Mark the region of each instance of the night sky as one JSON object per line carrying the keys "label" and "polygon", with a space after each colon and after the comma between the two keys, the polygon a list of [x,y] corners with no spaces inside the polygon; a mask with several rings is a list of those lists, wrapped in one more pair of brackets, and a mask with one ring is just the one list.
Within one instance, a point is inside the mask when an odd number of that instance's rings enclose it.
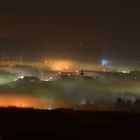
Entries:
{"label": "night sky", "polygon": [[0,47],[1,57],[5,57],[16,58],[22,54],[25,59],[35,60],[45,58],[43,57],[70,59],[78,61],[83,61],[97,63],[102,59],[108,59],[115,62],[126,63],[132,62],[139,63],[140,59],[140,54],[139,56],[140,48],[140,10],[139,8],[140,2],[137,0],[73,0],[0,0]]}

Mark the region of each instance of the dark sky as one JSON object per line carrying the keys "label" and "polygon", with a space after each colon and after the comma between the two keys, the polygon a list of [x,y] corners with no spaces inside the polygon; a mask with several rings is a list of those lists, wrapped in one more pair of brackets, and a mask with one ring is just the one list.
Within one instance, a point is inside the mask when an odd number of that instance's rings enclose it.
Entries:
{"label": "dark sky", "polygon": [[[140,61],[140,54],[139,56],[140,48],[140,3],[136,0],[69,0],[0,0],[0,48],[2,56],[17,57],[21,53],[25,58],[36,59],[40,59],[44,57],[61,58],[68,58],[82,61],[99,62],[102,57],[116,61],[132,61],[136,62]],[[22,53],[20,52],[22,49]]]}

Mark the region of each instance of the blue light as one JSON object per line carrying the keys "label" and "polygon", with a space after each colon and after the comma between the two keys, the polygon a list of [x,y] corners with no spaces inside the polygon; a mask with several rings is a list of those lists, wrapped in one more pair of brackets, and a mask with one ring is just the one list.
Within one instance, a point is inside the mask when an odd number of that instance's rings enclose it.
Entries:
{"label": "blue light", "polygon": [[108,61],[106,60],[102,60],[101,62],[102,66],[104,66],[108,65]]}

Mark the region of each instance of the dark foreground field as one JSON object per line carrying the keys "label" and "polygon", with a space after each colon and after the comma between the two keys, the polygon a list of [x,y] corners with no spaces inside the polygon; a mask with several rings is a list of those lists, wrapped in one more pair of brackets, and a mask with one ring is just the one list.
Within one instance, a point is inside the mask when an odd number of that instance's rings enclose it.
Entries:
{"label": "dark foreground field", "polygon": [[140,114],[138,113],[134,113],[112,112],[97,112],[79,111],[65,110],[45,111],[29,109],[5,108],[1,108],[0,111],[0,139],[20,139],[18,140],[25,139],[41,139],[45,140],[50,139],[66,139],[64,140],[70,139],[74,139],[81,140],[79,139],[92,140],[90,139],[96,140],[100,139],[105,140],[103,139],[112,140],[118,140],[122,139],[125,140],[130,139],[134,140],[136,139],[140,139]]}

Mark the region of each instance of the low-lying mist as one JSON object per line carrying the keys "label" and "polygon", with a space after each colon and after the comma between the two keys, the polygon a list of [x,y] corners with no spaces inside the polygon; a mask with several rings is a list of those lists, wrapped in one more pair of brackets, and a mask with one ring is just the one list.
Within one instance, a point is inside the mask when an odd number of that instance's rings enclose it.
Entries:
{"label": "low-lying mist", "polygon": [[[88,100],[88,103],[93,104],[100,102],[109,103],[115,102],[115,100],[119,97],[126,99],[135,100],[135,99],[140,97],[139,91],[140,83],[137,81],[128,81],[122,80],[124,81],[118,80],[115,81],[111,80],[58,80],[57,81],[45,82],[35,82],[19,81],[13,82],[9,84],[0,86],[0,102],[1,102],[0,106],[2,106],[2,99],[5,103],[7,100],[7,105],[15,105],[13,100],[15,100],[20,103],[21,99],[25,99],[24,100],[25,103],[27,98],[27,102],[33,102],[33,104],[30,104],[26,103],[26,107],[44,108],[45,109],[50,108],[54,108],[65,107],[63,108],[71,107],[75,105],[80,105],[85,104]],[[32,99],[35,101],[30,101],[30,99]],[[23,103],[21,103],[22,106],[24,106]]]}

